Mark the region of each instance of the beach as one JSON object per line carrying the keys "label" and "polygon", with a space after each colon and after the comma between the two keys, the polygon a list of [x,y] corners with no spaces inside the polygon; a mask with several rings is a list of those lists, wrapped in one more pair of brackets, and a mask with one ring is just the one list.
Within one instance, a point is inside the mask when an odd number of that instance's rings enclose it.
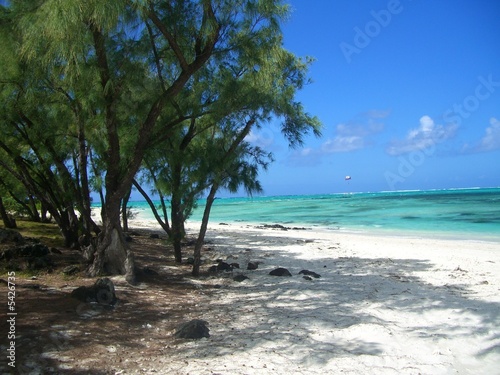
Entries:
{"label": "beach", "polygon": [[[16,281],[16,308],[18,312],[16,339],[19,372],[27,374],[56,373],[204,375],[226,374],[486,374],[500,374],[500,241],[468,240],[409,235],[390,235],[373,232],[358,232],[308,227],[289,227],[285,224],[233,223],[210,223],[202,254],[201,277],[193,278],[187,261],[193,250],[192,243],[200,223],[193,220],[187,223],[188,240],[185,245],[183,264],[175,263],[164,233],[155,222],[138,215],[130,221],[129,242],[135,257],[138,279],[135,285],[128,284],[123,276],[111,276],[118,302],[111,307],[82,302],[71,297],[76,287],[93,285],[97,278],[62,277],[59,270],[32,278],[19,275]],[[179,327],[192,319],[204,320],[208,326],[210,336],[199,339],[176,338]],[[233,265],[233,270],[215,273],[207,270],[222,261]],[[274,276],[269,273],[281,267],[288,269],[290,276]],[[74,250],[62,249],[62,257],[74,257]],[[247,269],[249,262],[257,269]],[[6,296],[6,286],[0,285]]]}
{"label": "beach", "polygon": [[[231,273],[187,280],[202,289],[212,285],[208,302],[203,300],[187,319],[203,319],[209,323],[210,338],[192,341],[175,340],[169,345],[172,355],[158,363],[153,359],[148,366],[166,373],[189,374],[500,374],[500,242],[378,235],[329,230],[262,228],[255,224],[210,224],[206,248],[203,252],[204,268],[220,260],[241,265]],[[292,276],[272,276],[268,273],[278,267],[288,268]],[[302,270],[314,271],[321,277],[305,279]],[[231,278],[241,273],[250,278],[240,283]],[[257,262],[258,270],[246,270],[247,262]],[[195,233],[199,223],[189,223],[188,232]],[[152,227],[148,222],[135,222],[138,227]]]}

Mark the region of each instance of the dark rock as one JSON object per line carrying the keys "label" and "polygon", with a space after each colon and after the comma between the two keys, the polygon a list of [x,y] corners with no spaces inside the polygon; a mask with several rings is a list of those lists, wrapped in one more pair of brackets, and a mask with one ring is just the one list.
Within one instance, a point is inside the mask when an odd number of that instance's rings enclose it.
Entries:
{"label": "dark rock", "polygon": [[114,285],[109,278],[102,278],[98,279],[94,285],[89,287],[83,286],[77,288],[72,291],[71,296],[72,297],[81,301],[89,303],[96,302],[103,305],[114,305],[117,300],[115,292]]}
{"label": "dark rock", "polygon": [[145,275],[156,276],[160,275],[158,273],[158,272],[153,269],[149,267],[144,267],[143,270],[142,270]]}
{"label": "dark rock", "polygon": [[125,241],[128,242],[132,242],[133,240],[133,239],[130,235],[126,235],[125,237]]}
{"label": "dark rock", "polygon": [[217,266],[217,271],[232,271],[233,269],[233,268],[230,264],[220,261]]}
{"label": "dark rock", "polygon": [[188,259],[187,257],[186,263],[192,265],[194,264],[194,257],[189,257]]}
{"label": "dark rock", "polygon": [[79,266],[75,265],[71,265],[66,267],[62,270],[63,274],[70,276],[68,275],[73,275],[79,272],[80,272],[80,270]]}
{"label": "dark rock", "polygon": [[160,238],[159,234],[156,234],[154,233],[150,235],[150,239],[158,239]]}
{"label": "dark rock", "polygon": [[41,257],[46,256],[50,253],[48,247],[42,244],[36,243],[38,244],[29,244],[15,247],[4,250],[0,255],[0,260],[5,259],[3,260],[8,260],[17,258],[36,257]]}
{"label": "dark rock", "polygon": [[301,274],[314,277],[314,278],[318,278],[322,277],[318,274],[312,271],[307,270],[303,270],[298,273]]}
{"label": "dark rock", "polygon": [[196,239],[187,239],[186,241],[181,244],[184,246],[195,246],[197,241]]}
{"label": "dark rock", "polygon": [[219,225],[224,226],[228,226],[229,224],[222,222],[220,223],[219,224]]}
{"label": "dark rock", "polygon": [[195,319],[188,322],[182,324],[178,327],[175,333],[176,338],[192,339],[200,339],[204,337],[210,337],[208,324],[205,320]]}
{"label": "dark rock", "polygon": [[50,253],[53,254],[61,255],[63,253],[58,249],[53,247],[51,248],[50,249]]}
{"label": "dark rock", "polygon": [[50,257],[46,256],[41,256],[43,257],[32,257],[26,258],[26,268],[29,270],[39,270],[46,269],[51,270],[54,265]]}
{"label": "dark rock", "polygon": [[269,275],[276,276],[292,276],[290,272],[285,268],[282,268],[280,267],[276,269],[271,271],[269,274]]}
{"label": "dark rock", "polygon": [[232,267],[238,269],[240,268],[239,264],[235,262],[234,262],[229,265]]}
{"label": "dark rock", "polygon": [[28,243],[28,244],[3,250],[0,254],[0,260],[7,261],[7,269],[15,271],[30,270],[37,270],[46,269],[50,271],[54,264],[49,255],[50,252],[47,246],[39,243]]}
{"label": "dark rock", "polygon": [[[224,272],[224,271],[228,272],[232,272],[234,265],[237,263],[229,264],[225,262],[220,259],[219,259],[217,260],[218,264],[216,265],[211,266],[208,270],[208,272],[213,273]],[[238,267],[236,268],[239,268],[239,264]]]}
{"label": "dark rock", "polygon": [[241,274],[237,275],[233,278],[234,281],[241,282],[245,280],[250,279],[246,276]]}
{"label": "dark rock", "polygon": [[18,272],[23,270],[23,268],[19,262],[15,260],[12,260],[7,263],[6,268],[9,271],[13,271]]}
{"label": "dark rock", "polygon": [[247,266],[247,270],[254,270],[258,269],[258,264],[254,262],[249,262]]}
{"label": "dark rock", "polygon": [[18,232],[14,230],[4,228],[0,228],[0,243],[4,243],[13,242],[18,244],[22,244],[24,243],[24,239],[22,235]]}
{"label": "dark rock", "polygon": [[310,281],[314,280],[311,278],[313,277],[308,276],[303,276],[303,279]]}
{"label": "dark rock", "polygon": [[259,226],[256,228],[263,229],[277,229],[286,231],[290,228],[288,228],[282,225],[278,224],[266,224]]}

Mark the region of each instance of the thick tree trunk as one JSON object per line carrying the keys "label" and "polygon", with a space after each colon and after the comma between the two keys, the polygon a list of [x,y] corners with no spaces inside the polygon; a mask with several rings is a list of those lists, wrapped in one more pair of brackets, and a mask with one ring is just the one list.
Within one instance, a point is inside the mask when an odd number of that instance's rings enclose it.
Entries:
{"label": "thick tree trunk", "polygon": [[218,184],[213,184],[206,200],[206,204],[203,215],[202,222],[199,234],[195,245],[194,254],[194,262],[192,271],[192,275],[196,277],[200,275],[199,274],[201,263],[201,250],[204,243],[205,236],[207,231],[209,219],[211,208],[215,199],[215,196],[219,186]]}
{"label": "thick tree trunk", "polygon": [[120,199],[109,199],[104,205],[106,214],[103,218],[103,231],[100,233],[95,251],[93,255],[92,263],[89,268],[88,272],[91,277],[106,275],[125,275],[128,282],[134,285],[135,281],[135,264],[133,256],[125,239],[122,228],[120,224]]}
{"label": "thick tree trunk", "polygon": [[4,206],[2,198],[0,196],[0,215],[4,224],[5,228],[13,229],[17,228],[16,222],[15,219],[8,214]]}
{"label": "thick tree trunk", "polygon": [[79,249],[80,247],[78,239],[79,239],[79,227],[78,220],[75,213],[72,208],[70,208],[58,214],[53,215],[59,227],[64,238],[65,246],[66,247],[74,249]]}

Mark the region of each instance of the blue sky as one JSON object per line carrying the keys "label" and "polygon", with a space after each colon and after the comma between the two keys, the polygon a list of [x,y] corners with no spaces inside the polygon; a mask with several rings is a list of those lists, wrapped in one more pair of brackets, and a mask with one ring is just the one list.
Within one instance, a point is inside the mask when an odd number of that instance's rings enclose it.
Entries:
{"label": "blue sky", "polygon": [[[311,83],[299,93],[298,98],[309,113],[318,116],[324,126],[322,138],[307,137],[303,149],[289,149],[279,130],[279,122],[273,122],[253,133],[249,139],[274,153],[275,161],[261,176],[266,195],[295,194],[319,194],[350,191],[369,191],[500,186],[500,1],[428,0],[355,1],[345,0],[289,0],[293,12],[283,27],[285,47],[299,56],[310,56],[316,59],[310,70]],[[353,177],[348,183],[344,179],[346,174]]]}

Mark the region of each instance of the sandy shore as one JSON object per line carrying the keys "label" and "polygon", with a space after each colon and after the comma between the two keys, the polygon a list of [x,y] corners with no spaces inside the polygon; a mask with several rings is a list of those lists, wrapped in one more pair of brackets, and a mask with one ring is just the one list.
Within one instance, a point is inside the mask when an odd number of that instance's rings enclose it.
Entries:
{"label": "sandy shore", "polygon": [[[249,279],[239,283],[229,277],[215,276],[211,279],[191,282],[218,285],[209,305],[196,316],[209,322],[211,338],[191,342],[177,341],[173,347],[179,355],[167,361],[170,373],[189,374],[500,374],[500,242],[468,241],[380,236],[344,233],[338,231],[257,229],[254,225],[240,224],[225,225],[211,224],[207,238],[211,251],[203,252],[207,266],[219,258],[240,264],[241,268],[232,274],[245,274]],[[269,272],[277,267],[285,267],[292,273],[292,277],[269,276]],[[305,269],[318,273],[322,277],[306,280],[298,272]],[[249,261],[259,263],[258,270],[245,270]],[[135,226],[158,227],[146,222],[134,222]],[[194,234],[197,227],[196,223],[187,226]]]}

